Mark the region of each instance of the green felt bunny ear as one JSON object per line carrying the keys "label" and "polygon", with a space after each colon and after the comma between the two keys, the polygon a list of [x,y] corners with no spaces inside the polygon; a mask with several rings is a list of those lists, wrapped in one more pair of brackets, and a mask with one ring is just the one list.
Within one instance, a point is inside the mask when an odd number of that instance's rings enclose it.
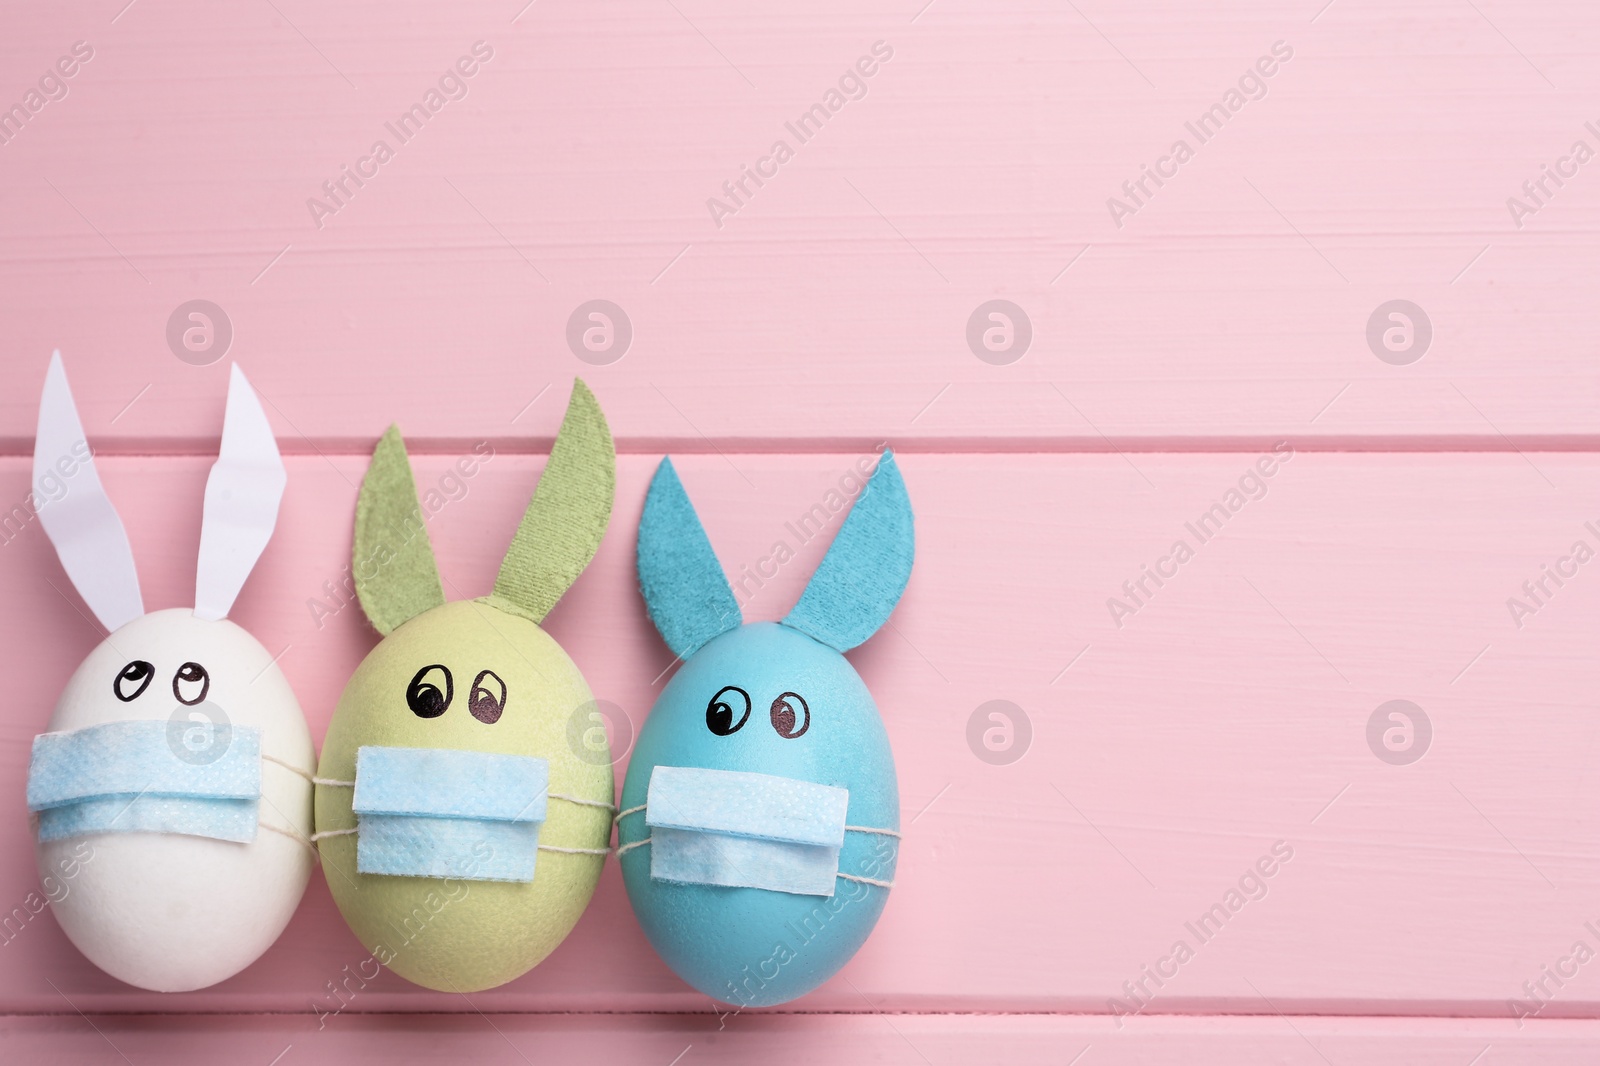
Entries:
{"label": "green felt bunny ear", "polygon": [[575,379],[569,405],[546,467],[504,559],[488,603],[539,624],[591,561],[605,532],[612,507],[615,487],[615,453],[610,431],[596,398],[583,382]]}
{"label": "green felt bunny ear", "polygon": [[398,426],[392,424],[379,442],[361,486],[356,513],[352,573],[363,612],[379,633],[386,635],[411,618],[446,602],[428,535],[425,530],[412,471]]}

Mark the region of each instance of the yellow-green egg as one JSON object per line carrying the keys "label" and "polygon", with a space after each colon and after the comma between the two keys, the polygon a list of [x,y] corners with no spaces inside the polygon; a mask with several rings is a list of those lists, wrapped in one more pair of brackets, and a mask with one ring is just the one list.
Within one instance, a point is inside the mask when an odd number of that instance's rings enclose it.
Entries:
{"label": "yellow-green egg", "polygon": [[[361,874],[357,870],[357,834],[325,836],[318,841],[326,880],[347,923],[376,961],[416,984],[443,991],[473,992],[503,984],[537,965],[565,939],[589,903],[605,857],[550,850],[554,848],[605,850],[610,836],[613,775],[608,754],[595,751],[592,729],[581,744],[569,740],[573,718],[583,721],[594,697],[577,667],[561,647],[536,624],[481,601],[457,601],[432,608],[399,626],[366,657],[344,689],[323,744],[318,778],[343,782],[355,781],[357,752],[363,746],[445,749],[535,757],[548,761],[550,802],[531,883]],[[318,784],[314,798],[317,833],[357,827],[350,786]],[[408,704],[407,689],[433,666],[448,672],[451,699],[438,716],[421,718]],[[472,714],[475,689],[481,687],[502,705],[492,724]],[[443,693],[442,672],[425,674]]]}
{"label": "yellow-green egg", "polygon": [[[380,438],[358,494],[351,571],[363,612],[384,640],[368,654],[347,684],[325,737],[315,791],[316,838],[329,887],[347,923],[378,964],[421,986],[466,993],[505,984],[544,960],[571,931],[592,896],[607,853],[613,811],[613,775],[590,689],[571,658],[539,625],[593,558],[606,531],[615,491],[615,449],[597,399],[581,381],[575,381],[568,408],[536,488],[504,558],[489,597],[446,603],[409,460],[397,425]],[[451,468],[466,478],[494,456],[493,448],[483,441]]]}

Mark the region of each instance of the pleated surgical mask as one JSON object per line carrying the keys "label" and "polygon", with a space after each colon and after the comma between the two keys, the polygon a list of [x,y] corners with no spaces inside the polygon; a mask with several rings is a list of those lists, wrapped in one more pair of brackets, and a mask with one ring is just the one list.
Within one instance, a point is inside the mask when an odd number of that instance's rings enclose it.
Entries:
{"label": "pleated surgical mask", "polygon": [[[202,727],[161,720],[137,720],[108,723],[67,732],[43,734],[34,738],[27,787],[28,810],[37,814],[41,842],[99,833],[169,833],[248,843],[256,837],[261,789],[261,741],[259,729],[223,724]],[[193,732],[205,727],[204,743],[194,743]]]}
{"label": "pleated surgical mask", "polygon": [[665,766],[655,766],[648,787],[645,816],[651,831],[651,877],[657,880],[731,887],[750,887],[797,894],[833,896],[845,831],[849,794],[846,789],[760,773]]}
{"label": "pleated surgical mask", "polygon": [[357,816],[357,871],[366,874],[518,882],[534,880],[540,832],[547,815],[549,766],[543,758],[457,750],[365,746],[358,748],[352,807]]}

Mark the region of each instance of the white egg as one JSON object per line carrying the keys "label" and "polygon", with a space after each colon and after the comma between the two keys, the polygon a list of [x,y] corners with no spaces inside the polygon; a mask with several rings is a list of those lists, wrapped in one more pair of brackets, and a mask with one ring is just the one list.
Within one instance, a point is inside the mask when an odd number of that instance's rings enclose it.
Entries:
{"label": "white egg", "polygon": [[[206,701],[220,708],[232,725],[260,729],[262,757],[261,827],[249,844],[166,833],[101,833],[38,844],[38,869],[59,900],[52,908],[62,929],[81,952],[104,971],[132,985],[155,991],[186,991],[212,985],[241,971],[270,947],[293,916],[306,886],[314,857],[305,840],[312,831],[312,785],[271,758],[311,773],[316,764],[312,741],[298,702],[269,651],[232,621],[198,619],[190,609],[168,609],[147,614],[117,629],[90,654],[70,679],[51,717],[50,731],[62,732],[118,721],[183,719],[189,711],[175,696],[174,677],[181,664],[199,663],[210,678]],[[138,697],[123,703],[112,688],[120,672],[135,659],[154,665],[154,676]]]}

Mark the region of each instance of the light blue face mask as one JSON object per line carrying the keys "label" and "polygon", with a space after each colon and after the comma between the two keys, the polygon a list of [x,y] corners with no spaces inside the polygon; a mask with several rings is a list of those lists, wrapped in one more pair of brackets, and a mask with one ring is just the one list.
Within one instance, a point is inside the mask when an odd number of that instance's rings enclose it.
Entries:
{"label": "light blue face mask", "polygon": [[833,896],[844,837],[849,794],[846,789],[765,774],[659,765],[652,769],[644,814],[651,831],[651,877],[656,880],[733,887],[749,887],[804,895]]}
{"label": "light blue face mask", "polygon": [[358,749],[352,807],[357,816],[357,871],[364,874],[518,882],[533,881],[540,829],[546,819],[548,792],[548,762],[541,758],[456,750],[365,746]]}
{"label": "light blue face mask", "polygon": [[38,814],[39,840],[50,841],[97,833],[174,833],[248,844],[256,836],[261,782],[260,730],[223,723],[204,727],[159,720],[112,722],[68,732],[43,734],[34,738],[27,787],[28,809]]}

